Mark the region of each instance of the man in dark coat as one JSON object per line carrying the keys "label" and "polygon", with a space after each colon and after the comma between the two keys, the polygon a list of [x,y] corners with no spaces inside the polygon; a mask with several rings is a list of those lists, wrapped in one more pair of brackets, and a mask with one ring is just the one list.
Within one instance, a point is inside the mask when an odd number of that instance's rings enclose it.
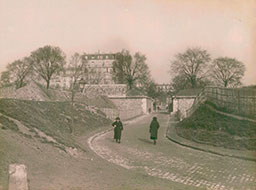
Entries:
{"label": "man in dark coat", "polygon": [[113,128],[114,126],[114,138],[118,144],[119,142],[120,144],[121,137],[121,133],[123,129],[123,125],[122,122],[121,122],[119,117],[117,117],[115,122],[113,123],[112,124]]}
{"label": "man in dark coat", "polygon": [[150,137],[153,141],[154,139],[154,145],[156,144],[157,134],[158,134],[158,130],[160,126],[157,120],[157,117],[153,117],[153,120],[151,121],[150,128],[149,133],[150,131]]}

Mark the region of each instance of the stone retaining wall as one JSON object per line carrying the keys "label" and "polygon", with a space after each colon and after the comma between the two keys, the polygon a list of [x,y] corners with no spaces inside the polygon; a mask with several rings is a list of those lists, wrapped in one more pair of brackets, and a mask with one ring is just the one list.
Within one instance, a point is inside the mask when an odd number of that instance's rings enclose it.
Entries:
{"label": "stone retaining wall", "polygon": [[112,120],[113,120],[119,115],[119,111],[117,109],[107,108],[99,108],[99,110],[106,114],[106,117]]}
{"label": "stone retaining wall", "polygon": [[191,108],[195,99],[195,97],[191,96],[192,97],[187,96],[189,97],[182,97],[174,98],[173,101],[173,111],[174,113],[178,111],[178,110],[180,111],[180,115],[181,119],[185,117],[186,117],[186,111],[190,108]]}
{"label": "stone retaining wall", "polygon": [[84,85],[81,90],[84,93],[88,96],[90,97],[93,96],[105,95],[106,96],[125,96],[127,91],[127,85],[123,84],[100,84],[98,85]]}
{"label": "stone retaining wall", "polygon": [[109,98],[116,106],[118,110],[118,115],[122,120],[126,120],[132,118],[145,114],[148,114],[150,110],[153,110],[153,101],[151,98],[144,96],[130,96],[126,97],[109,97]]}

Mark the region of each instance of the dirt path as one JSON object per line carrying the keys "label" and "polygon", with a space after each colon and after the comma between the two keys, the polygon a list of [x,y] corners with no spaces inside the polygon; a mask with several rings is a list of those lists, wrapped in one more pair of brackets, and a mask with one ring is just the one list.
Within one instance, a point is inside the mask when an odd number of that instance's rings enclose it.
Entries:
{"label": "dirt path", "polygon": [[98,133],[89,138],[88,141],[90,148],[99,156],[109,162],[120,166],[134,173],[142,173],[169,181],[170,185],[174,182],[180,184],[185,185],[186,189],[193,189],[222,190],[251,190],[255,189],[256,183],[256,166],[255,162],[247,161],[219,156],[182,147],[171,142],[165,138],[165,133],[169,116],[162,114],[158,116],[161,127],[159,131],[159,139],[156,146],[149,140],[148,127],[152,116],[146,117],[134,123],[126,125],[123,134],[122,144],[115,143],[113,139],[113,131],[107,131]]}

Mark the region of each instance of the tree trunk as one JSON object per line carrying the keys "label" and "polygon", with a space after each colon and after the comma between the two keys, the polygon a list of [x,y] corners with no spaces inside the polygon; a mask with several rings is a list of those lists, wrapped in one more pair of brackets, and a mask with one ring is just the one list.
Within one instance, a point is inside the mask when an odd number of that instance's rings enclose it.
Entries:
{"label": "tree trunk", "polygon": [[225,89],[228,85],[228,81],[225,81],[224,84]]}
{"label": "tree trunk", "polygon": [[129,91],[130,89],[131,91],[133,84],[133,80],[129,79],[127,81]]}
{"label": "tree trunk", "polygon": [[71,94],[71,100],[72,104],[73,104],[75,97],[75,93],[76,93],[74,89],[72,89]]}
{"label": "tree trunk", "polygon": [[192,88],[196,88],[196,82],[195,78],[191,78],[191,84]]}
{"label": "tree trunk", "polygon": [[191,82],[192,88],[196,88],[197,86],[197,79],[196,75],[192,75],[191,78]]}
{"label": "tree trunk", "polygon": [[45,81],[47,82],[47,89],[49,89],[50,84],[50,80]]}
{"label": "tree trunk", "polygon": [[18,89],[22,87],[22,82],[20,81],[16,81],[16,89]]}

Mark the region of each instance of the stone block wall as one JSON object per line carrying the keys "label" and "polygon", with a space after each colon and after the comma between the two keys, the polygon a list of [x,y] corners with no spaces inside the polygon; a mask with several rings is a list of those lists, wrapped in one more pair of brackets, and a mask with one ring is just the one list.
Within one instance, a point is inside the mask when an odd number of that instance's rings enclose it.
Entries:
{"label": "stone block wall", "polygon": [[109,108],[99,108],[102,112],[106,114],[106,117],[112,120],[114,120],[118,115],[119,117],[119,111],[117,109]]}
{"label": "stone block wall", "polygon": [[120,120],[125,120],[139,116],[144,114],[148,114],[149,112],[149,107],[152,111],[153,109],[153,101],[149,97],[141,96],[135,96],[133,97],[109,97],[111,101],[115,104],[118,109],[118,116],[122,119]]}
{"label": "stone block wall", "polygon": [[101,95],[110,96],[125,96],[127,91],[127,85],[123,84],[101,84],[97,85],[84,85],[84,87],[80,90],[88,96],[97,96]]}
{"label": "stone block wall", "polygon": [[184,118],[186,116],[186,112],[193,104],[195,97],[186,97],[188,98],[182,97],[184,98],[175,98],[173,101],[173,111],[174,113],[178,111],[179,109],[181,116],[181,118]]}

